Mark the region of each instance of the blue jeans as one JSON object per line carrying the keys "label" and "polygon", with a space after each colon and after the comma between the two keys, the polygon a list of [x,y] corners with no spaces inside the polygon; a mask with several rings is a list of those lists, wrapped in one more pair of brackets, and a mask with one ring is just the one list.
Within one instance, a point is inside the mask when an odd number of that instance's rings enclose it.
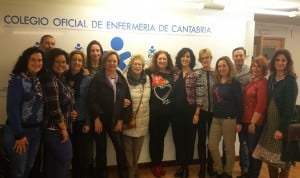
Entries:
{"label": "blue jeans", "polygon": [[46,154],[45,164],[46,178],[66,178],[67,176],[68,171],[70,167],[72,159],[72,146],[70,138],[68,138],[66,142],[62,143],[61,142],[61,135],[58,130],[45,130],[44,133],[45,144]]}
{"label": "blue jeans", "polygon": [[4,127],[4,141],[10,162],[11,167],[10,172],[10,177],[13,178],[27,178],[29,175],[31,169],[32,169],[39,146],[40,142],[41,134],[41,128],[23,128],[24,134],[28,141],[28,144],[24,153],[22,154],[18,154],[13,148],[16,140],[14,134],[13,129],[9,126],[8,125]]}
{"label": "blue jeans", "polygon": [[249,168],[249,152],[248,147],[246,141],[248,133],[248,124],[244,124],[243,122],[242,127],[242,131],[238,134],[239,138],[240,145],[239,154],[240,162],[240,166],[242,174],[245,173],[247,173]]}
{"label": "blue jeans", "polygon": [[[262,126],[255,125],[255,134],[250,134],[252,133],[247,132],[246,139],[246,143],[249,153],[248,151],[249,158],[249,162],[248,177],[251,178],[258,178],[258,176],[259,176],[262,164],[262,161],[254,158],[253,159],[252,154],[257,144],[258,144],[259,138],[261,134],[262,130]],[[248,128],[248,123],[247,126],[246,128]]]}

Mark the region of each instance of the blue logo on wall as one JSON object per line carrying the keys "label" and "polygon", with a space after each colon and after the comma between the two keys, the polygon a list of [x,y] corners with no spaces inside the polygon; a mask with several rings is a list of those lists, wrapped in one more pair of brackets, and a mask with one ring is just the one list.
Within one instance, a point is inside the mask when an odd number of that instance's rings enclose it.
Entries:
{"label": "blue logo on wall", "polygon": [[[123,39],[119,37],[114,37],[113,39],[112,37],[111,44],[111,48],[116,51],[119,51],[123,49],[124,45]],[[131,53],[130,51],[126,51],[124,52],[119,54],[120,58],[120,62],[119,67],[122,71],[125,69],[126,65],[124,61],[129,58],[131,57]]]}

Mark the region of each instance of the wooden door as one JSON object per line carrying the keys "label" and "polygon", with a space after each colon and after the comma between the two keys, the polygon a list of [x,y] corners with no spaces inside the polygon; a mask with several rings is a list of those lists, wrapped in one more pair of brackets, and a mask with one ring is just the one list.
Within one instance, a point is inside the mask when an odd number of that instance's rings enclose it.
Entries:
{"label": "wooden door", "polygon": [[285,39],[283,38],[271,37],[267,37],[257,36],[259,37],[255,37],[254,43],[254,56],[262,55],[269,59],[271,58],[273,54],[276,50],[284,48]]}

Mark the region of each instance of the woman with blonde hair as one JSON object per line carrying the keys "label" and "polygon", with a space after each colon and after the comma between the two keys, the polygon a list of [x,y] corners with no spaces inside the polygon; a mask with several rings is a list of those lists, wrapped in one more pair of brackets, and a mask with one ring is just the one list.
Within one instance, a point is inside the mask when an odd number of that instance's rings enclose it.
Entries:
{"label": "woman with blonde hair", "polygon": [[149,109],[150,92],[151,90],[150,85],[150,81],[149,76],[145,73],[144,69],[145,63],[144,57],[141,55],[133,55],[130,60],[127,73],[125,75],[126,80],[127,80],[131,96],[133,109],[133,115],[135,116],[136,120],[129,126],[130,128],[123,130],[123,137],[125,152],[127,159],[129,170],[129,178],[138,178],[138,162],[144,140],[144,138],[148,133],[149,117],[150,107]]}

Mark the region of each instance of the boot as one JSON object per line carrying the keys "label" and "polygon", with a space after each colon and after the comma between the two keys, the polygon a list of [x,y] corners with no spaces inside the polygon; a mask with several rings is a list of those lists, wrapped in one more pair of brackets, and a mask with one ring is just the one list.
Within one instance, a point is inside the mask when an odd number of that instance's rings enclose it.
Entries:
{"label": "boot", "polygon": [[289,177],[290,167],[289,165],[287,166],[286,167],[281,169],[281,171],[279,175],[279,178],[288,178]]}
{"label": "boot", "polygon": [[184,167],[183,169],[182,167],[182,171],[181,178],[187,178],[189,175],[188,167]]}
{"label": "boot", "polygon": [[152,172],[155,177],[160,177],[165,175],[165,172],[162,166],[163,165],[157,165],[152,168]]}
{"label": "boot", "polygon": [[279,172],[278,173],[278,168],[268,165],[268,169],[269,175],[270,178],[278,178]]}
{"label": "boot", "polygon": [[176,177],[181,177],[183,172],[183,168],[181,166],[174,174],[173,176]]}
{"label": "boot", "polygon": [[207,172],[210,177],[214,175],[214,173],[213,164],[211,163],[207,163]]}
{"label": "boot", "polygon": [[205,178],[206,170],[206,165],[204,164],[200,164],[199,178]]}

